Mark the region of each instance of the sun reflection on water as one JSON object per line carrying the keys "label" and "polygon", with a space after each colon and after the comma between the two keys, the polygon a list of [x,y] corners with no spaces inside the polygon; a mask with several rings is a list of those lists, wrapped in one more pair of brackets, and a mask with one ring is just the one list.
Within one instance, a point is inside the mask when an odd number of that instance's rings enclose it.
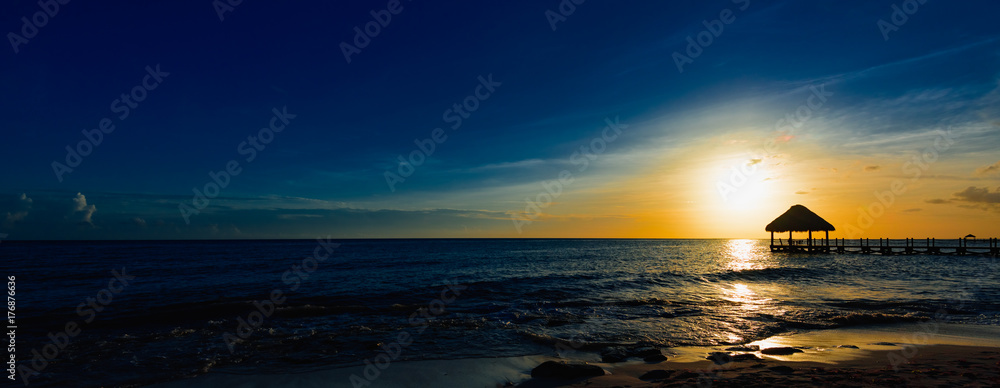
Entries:
{"label": "sun reflection on water", "polygon": [[721,291],[723,299],[740,304],[738,308],[745,311],[750,311],[757,310],[762,305],[770,301],[772,299],[759,295],[747,285],[742,283],[735,283],[728,286],[724,286]]}
{"label": "sun reflection on water", "polygon": [[726,265],[726,269],[733,271],[740,271],[754,269],[762,269],[766,267],[764,263],[765,254],[763,246],[754,240],[745,240],[729,240],[723,250],[724,255],[729,261]]}
{"label": "sun reflection on water", "polygon": [[[727,314],[734,317],[751,318],[759,314],[769,314],[774,313],[773,285],[765,285],[749,280],[737,280],[717,285],[720,298],[732,303],[722,309],[729,310]],[[724,270],[732,272],[740,272],[766,269],[772,264],[765,246],[756,240],[728,240],[722,248],[722,266]],[[756,331],[758,323],[753,319],[741,319],[732,332],[727,333],[727,343],[738,343],[744,340],[746,333]]]}
{"label": "sun reflection on water", "polygon": [[745,303],[749,303],[753,302],[753,298],[754,294],[746,284],[738,283],[734,284],[731,290],[732,291],[731,295],[734,301],[737,301]]}

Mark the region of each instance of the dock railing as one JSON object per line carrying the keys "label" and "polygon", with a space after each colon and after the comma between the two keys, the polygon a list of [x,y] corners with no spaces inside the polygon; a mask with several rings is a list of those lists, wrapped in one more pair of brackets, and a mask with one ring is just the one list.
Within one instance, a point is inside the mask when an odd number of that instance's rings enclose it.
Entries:
{"label": "dock railing", "polygon": [[848,253],[915,254],[919,253],[938,254],[955,254],[959,255],[974,254],[986,254],[1000,257],[1000,238],[978,239],[965,238],[949,239],[926,238],[922,239],[911,238],[897,239],[881,238],[874,240],[867,238],[850,239],[838,238],[829,239],[818,238],[816,239],[778,239],[771,241],[770,250],[777,252],[833,252]]}

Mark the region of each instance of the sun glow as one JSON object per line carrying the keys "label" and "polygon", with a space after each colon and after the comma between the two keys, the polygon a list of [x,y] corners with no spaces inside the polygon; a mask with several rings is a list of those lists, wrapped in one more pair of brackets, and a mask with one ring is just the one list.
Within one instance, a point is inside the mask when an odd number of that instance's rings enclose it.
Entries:
{"label": "sun glow", "polygon": [[771,216],[773,204],[782,203],[774,198],[782,189],[781,181],[775,180],[773,168],[765,161],[740,156],[726,158],[716,161],[713,168],[705,169],[712,172],[699,178],[701,189],[697,191],[702,194],[697,200],[705,214],[712,214],[709,218],[713,222],[710,227],[722,235],[733,237],[750,237],[755,235],[748,232],[763,229],[761,222]]}
{"label": "sun glow", "polygon": [[743,209],[758,204],[770,195],[771,187],[767,169],[758,159],[749,161],[740,160],[728,162],[734,164],[713,182],[714,187],[724,207],[732,209]]}
{"label": "sun glow", "polygon": [[725,206],[734,209],[743,209],[758,204],[769,196],[769,188],[766,183],[759,180],[749,180],[743,186],[735,189],[735,191],[725,192],[722,198]]}

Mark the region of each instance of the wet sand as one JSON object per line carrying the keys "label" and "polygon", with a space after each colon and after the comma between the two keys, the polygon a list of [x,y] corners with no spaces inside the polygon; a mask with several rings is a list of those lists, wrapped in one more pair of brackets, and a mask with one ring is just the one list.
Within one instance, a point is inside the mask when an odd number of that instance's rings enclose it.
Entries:
{"label": "wet sand", "polygon": [[795,361],[795,354],[781,359],[764,355],[761,360],[731,362],[720,365],[708,360],[687,363],[669,361],[654,364],[638,363],[609,367],[611,374],[582,380],[564,381],[545,379],[533,379],[516,386],[523,388],[554,387],[672,387],[689,386],[708,387],[777,386],[839,386],[852,387],[875,386],[974,386],[991,387],[1000,386],[1000,348],[948,345],[929,345],[914,348],[872,351],[851,349],[843,350],[860,352],[856,358],[835,362]]}
{"label": "wet sand", "polygon": [[[874,386],[1000,386],[1000,338],[995,327],[983,326],[945,325],[938,327],[923,325],[894,325],[875,328],[860,328],[818,331],[795,335],[773,337],[745,345],[761,350],[725,350],[731,346],[670,348],[662,350],[669,360],[655,363],[632,361],[611,364],[588,362],[605,370],[604,376],[573,380],[531,379],[516,386],[522,388],[555,387],[659,387],[692,386],[705,387],[768,386],[842,386],[851,387]],[[795,353],[777,355],[765,350],[779,348]],[[714,360],[705,359],[713,352],[720,352]]]}
{"label": "wet sand", "polygon": [[[648,362],[635,358],[615,363],[602,363],[600,354],[592,352],[569,352],[557,357],[542,355],[447,360],[397,361],[382,368],[365,365],[292,374],[281,373],[244,375],[215,372],[193,378],[155,385],[159,387],[184,388],[231,386],[244,388],[265,387],[513,387],[526,388],[555,387],[636,387],[837,386],[857,387],[870,386],[1000,386],[1000,328],[994,326],[903,324],[823,330],[769,338],[743,345],[756,346],[761,350],[725,350],[731,346],[662,348],[666,361]],[[603,376],[571,380],[531,378],[532,369],[547,361],[593,364],[603,370]],[[789,354],[764,354],[768,348],[791,348],[799,351]],[[714,352],[726,353],[730,359],[743,357],[748,359],[727,362],[727,357],[716,357],[717,362],[705,358]]]}

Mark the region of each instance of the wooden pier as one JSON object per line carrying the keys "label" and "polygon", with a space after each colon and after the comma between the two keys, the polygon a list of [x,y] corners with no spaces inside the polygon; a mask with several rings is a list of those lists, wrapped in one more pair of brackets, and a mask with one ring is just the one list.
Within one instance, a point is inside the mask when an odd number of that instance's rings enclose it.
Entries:
{"label": "wooden pier", "polygon": [[939,240],[934,238],[918,239],[882,239],[872,240],[867,238],[851,239],[809,239],[784,240],[780,239],[771,241],[770,248],[772,252],[844,253],[880,254],[884,255],[903,254],[983,255],[1000,256],[1000,242],[997,238],[970,240],[966,238]]}

